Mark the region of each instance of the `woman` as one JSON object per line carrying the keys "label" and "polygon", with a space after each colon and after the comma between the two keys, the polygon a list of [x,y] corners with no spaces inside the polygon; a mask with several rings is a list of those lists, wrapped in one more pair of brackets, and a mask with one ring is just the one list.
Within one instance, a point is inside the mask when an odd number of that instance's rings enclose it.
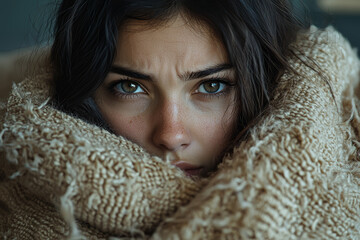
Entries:
{"label": "woman", "polygon": [[[332,30],[321,31],[305,30],[292,15],[289,3],[283,0],[261,1],[74,1],[64,0],[60,6],[55,29],[55,37],[50,56],[51,72],[29,78],[14,89],[8,102],[1,135],[2,159],[1,209],[3,217],[0,223],[1,234],[10,238],[102,238],[128,236],[159,239],[238,239],[353,238],[359,234],[356,175],[347,169],[356,169],[355,155],[357,112],[355,106],[357,99],[351,89],[358,84],[358,60],[348,44]],[[199,179],[211,172],[216,172],[208,178]],[[344,123],[353,111],[352,120]],[[333,47],[335,39],[339,46]]]}
{"label": "woman", "polygon": [[54,101],[60,109],[108,129],[137,143],[153,154],[162,157],[168,156],[172,162],[190,173],[205,173],[215,168],[222,156],[224,150],[235,136],[257,116],[268,102],[271,91],[281,72],[289,68],[284,57],[290,54],[288,46],[294,39],[297,31],[301,28],[292,15],[289,3],[282,1],[264,1],[260,3],[245,1],[210,2],[206,1],[144,1],[111,1],[104,3],[90,3],[86,1],[63,1],[59,10],[51,58],[54,68],[55,94]]}

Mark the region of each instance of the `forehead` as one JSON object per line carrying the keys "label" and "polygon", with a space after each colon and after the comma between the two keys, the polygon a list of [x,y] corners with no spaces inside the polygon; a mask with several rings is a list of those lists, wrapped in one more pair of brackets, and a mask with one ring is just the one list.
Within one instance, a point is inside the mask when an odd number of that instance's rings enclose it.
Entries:
{"label": "forehead", "polygon": [[155,26],[144,21],[131,20],[127,22],[120,28],[117,46],[117,52],[116,61],[123,64],[136,65],[143,60],[144,61],[152,60],[161,61],[179,62],[184,61],[193,64],[204,65],[212,63],[220,63],[227,62],[227,53],[222,44],[208,26],[197,23],[188,22],[181,17],[176,17],[165,23]]}

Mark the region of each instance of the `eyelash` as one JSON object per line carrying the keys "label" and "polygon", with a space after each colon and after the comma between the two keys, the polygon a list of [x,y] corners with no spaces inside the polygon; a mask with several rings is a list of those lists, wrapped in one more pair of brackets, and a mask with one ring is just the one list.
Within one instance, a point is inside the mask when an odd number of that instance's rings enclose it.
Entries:
{"label": "eyelash", "polygon": [[233,82],[226,78],[221,78],[215,77],[213,78],[208,78],[202,81],[198,84],[196,89],[199,89],[202,84],[204,84],[214,82],[220,83],[225,85],[223,90],[219,92],[215,93],[201,93],[199,92],[195,94],[200,94],[204,97],[209,98],[217,98],[227,94],[235,84]]}
{"label": "eyelash", "polygon": [[[215,82],[225,85],[223,90],[219,92],[213,93],[206,93],[196,92],[195,94],[203,95],[201,96],[207,98],[221,97],[222,95],[226,95],[229,91],[235,84],[227,78],[207,78],[199,83],[196,88],[197,91],[199,89],[201,85],[208,83]],[[119,84],[123,82],[131,82],[135,84],[139,87],[146,93],[147,93],[147,91],[145,87],[138,82],[130,79],[129,78],[125,78],[113,82],[109,84],[107,88],[108,88],[111,93],[116,96],[125,99],[130,99],[138,97],[139,95],[144,93],[122,93],[115,89],[115,87]]]}
{"label": "eyelash", "polygon": [[113,82],[109,84],[108,88],[111,93],[116,96],[125,99],[130,99],[138,97],[140,94],[144,94],[142,93],[122,93],[115,89],[118,84],[125,82],[131,82],[135,84],[142,89],[145,93],[147,92],[145,87],[136,81],[126,78],[125,78]]}

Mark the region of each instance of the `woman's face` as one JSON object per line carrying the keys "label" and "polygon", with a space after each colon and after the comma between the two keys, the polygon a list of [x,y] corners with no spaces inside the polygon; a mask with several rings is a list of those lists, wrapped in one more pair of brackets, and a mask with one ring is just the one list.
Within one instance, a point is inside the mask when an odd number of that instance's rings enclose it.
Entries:
{"label": "woman's face", "polygon": [[227,54],[222,44],[208,31],[191,27],[179,16],[169,23],[158,28],[150,28],[142,22],[133,20],[120,29],[116,55],[112,68],[101,87],[96,91],[95,100],[102,114],[116,134],[121,135],[143,147],[152,154],[162,157],[182,169],[189,175],[203,175],[214,168],[217,164],[222,152],[230,140],[229,136],[234,124],[234,115],[235,83],[234,72],[228,61]]}

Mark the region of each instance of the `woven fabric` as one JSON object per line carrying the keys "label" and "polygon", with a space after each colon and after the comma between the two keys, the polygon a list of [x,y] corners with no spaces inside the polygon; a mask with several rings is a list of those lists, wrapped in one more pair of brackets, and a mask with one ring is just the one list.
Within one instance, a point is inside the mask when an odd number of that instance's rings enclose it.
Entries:
{"label": "woven fabric", "polygon": [[125,139],[52,108],[48,102],[51,95],[51,79],[47,73],[29,78],[14,87],[3,112],[3,122],[0,137],[0,232],[5,239],[107,239],[110,237],[152,239],[360,239],[359,184],[359,158],[358,154],[360,122],[358,111],[359,60],[347,42],[332,27],[322,31],[312,28],[306,32],[300,34],[292,47],[299,57],[289,58],[291,65],[298,73],[286,72],[280,80],[274,95],[266,112],[252,129],[247,139],[234,148],[233,152],[225,157],[218,170],[212,177],[199,181],[188,178],[178,169],[159,158],[151,156],[139,146]]}

